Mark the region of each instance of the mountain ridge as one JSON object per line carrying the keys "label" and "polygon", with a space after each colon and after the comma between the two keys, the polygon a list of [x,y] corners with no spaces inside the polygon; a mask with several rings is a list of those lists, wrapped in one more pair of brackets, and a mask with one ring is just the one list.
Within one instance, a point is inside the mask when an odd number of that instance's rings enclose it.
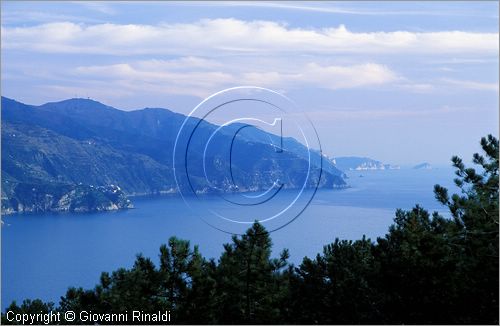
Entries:
{"label": "mountain ridge", "polygon": [[[123,111],[90,99],[71,99],[34,106],[8,98],[2,97],[2,207],[6,208],[14,197],[18,203],[24,198],[17,198],[15,188],[20,184],[65,185],[91,185],[96,186],[119,185],[124,195],[164,193],[176,192],[177,188],[173,175],[172,157],[174,141],[180,126],[186,117],[181,114],[160,108],[147,108],[131,111]],[[255,157],[236,156],[234,170],[242,190],[264,188],[273,182],[275,177],[285,181],[288,187],[292,188],[298,185],[304,177],[302,173],[273,175],[259,172],[266,171],[286,171],[293,164],[296,170],[304,169],[304,147],[292,138],[283,138],[288,150],[277,159],[273,157],[274,149],[268,144],[257,141],[266,137],[279,137],[254,128],[246,136],[243,132],[236,141],[244,153],[246,148],[252,147]],[[340,171],[328,162],[323,162],[323,175],[320,181],[320,187],[333,188],[346,186]],[[222,191],[235,191],[227,187],[227,175],[223,174],[224,166],[218,167],[215,163],[220,155],[216,150],[208,153],[210,172],[215,176],[216,188]],[[187,124],[199,124],[200,139],[208,136],[217,126],[195,118],[189,118]],[[190,159],[200,160],[202,151],[202,142],[193,141]],[[231,128],[227,128],[214,140],[216,144],[226,144],[231,134]],[[317,174],[321,157],[319,152],[312,152],[312,163]],[[193,178],[198,185],[201,179],[200,171],[194,171]],[[268,160],[258,160],[259,154],[263,157],[272,157]],[[186,183],[179,186],[186,187]]]}

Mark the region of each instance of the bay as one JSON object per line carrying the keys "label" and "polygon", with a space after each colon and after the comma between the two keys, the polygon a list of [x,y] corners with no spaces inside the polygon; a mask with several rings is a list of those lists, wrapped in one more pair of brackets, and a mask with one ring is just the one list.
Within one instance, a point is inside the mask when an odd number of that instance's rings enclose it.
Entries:
{"label": "bay", "polygon": [[[170,235],[189,240],[192,245],[198,245],[204,257],[218,259],[223,249],[223,243],[231,242],[231,235],[214,229],[201,220],[198,212],[188,209],[181,196],[171,196],[141,197],[134,198],[135,209],[112,212],[88,213],[21,214],[1,217],[4,222],[1,230],[2,276],[2,311],[15,299],[18,303],[27,298],[37,298],[57,303],[69,286],[91,288],[98,282],[101,271],[110,272],[120,267],[132,267],[136,254],[141,253],[157,262],[160,244],[167,242]],[[447,216],[445,208],[434,200],[433,186],[437,183],[456,191],[453,182],[453,169],[445,167],[428,170],[416,170],[410,169],[371,171],[348,171],[349,188],[340,190],[319,190],[303,214],[287,226],[270,234],[274,244],[273,253],[276,257],[283,248],[289,248],[292,263],[299,264],[304,256],[313,257],[336,238],[356,240],[365,235],[373,240],[380,236],[384,236],[393,220],[396,208],[409,209],[419,204],[430,211],[438,211]],[[218,196],[205,196],[203,202],[206,208],[223,206],[225,202]],[[286,194],[277,202],[290,200]]]}

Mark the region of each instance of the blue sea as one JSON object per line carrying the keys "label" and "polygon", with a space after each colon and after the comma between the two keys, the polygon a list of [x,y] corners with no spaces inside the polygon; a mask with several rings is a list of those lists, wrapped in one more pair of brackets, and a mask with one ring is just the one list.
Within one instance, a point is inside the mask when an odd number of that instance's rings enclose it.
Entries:
{"label": "blue sea", "polygon": [[[179,195],[164,196],[133,198],[135,209],[112,212],[90,213],[31,214],[4,216],[1,231],[2,274],[1,279],[1,305],[3,311],[14,299],[19,303],[26,298],[38,298],[57,303],[69,286],[91,288],[96,285],[102,271],[112,271],[120,267],[132,267],[136,254],[141,253],[158,261],[159,246],[173,236],[191,241],[191,245],[198,245],[204,257],[218,258],[223,249],[223,244],[231,241],[231,235],[215,229],[199,218],[199,212],[188,209],[185,202]],[[447,187],[456,192],[453,182],[454,175],[452,168],[445,167],[429,170],[415,170],[411,169],[370,171],[351,171],[347,173],[350,188],[338,190],[319,190],[306,210],[296,219],[284,228],[271,233],[274,245],[272,254],[276,255],[284,248],[288,248],[291,254],[290,262],[299,265],[304,256],[313,257],[336,238],[356,240],[365,235],[373,240],[385,235],[393,220],[396,208],[409,209],[418,204],[431,211],[438,211],[447,216],[447,210],[434,199],[433,187],[436,183]],[[203,197],[205,208],[221,207],[227,203],[217,195]],[[285,193],[274,205],[279,205],[290,199]]]}

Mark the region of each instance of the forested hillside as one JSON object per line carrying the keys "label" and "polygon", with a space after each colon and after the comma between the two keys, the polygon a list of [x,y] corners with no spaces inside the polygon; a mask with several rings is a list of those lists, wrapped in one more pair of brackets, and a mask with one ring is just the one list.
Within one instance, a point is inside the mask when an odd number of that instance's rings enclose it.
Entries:
{"label": "forested hillside", "polygon": [[[36,106],[27,105],[2,96],[2,206],[4,212],[21,211],[65,210],[66,206],[59,204],[60,196],[52,191],[80,185],[97,187],[118,186],[124,195],[166,193],[177,192],[178,188],[173,175],[173,149],[177,134],[186,117],[168,110],[150,108],[128,112],[116,109],[89,99],[73,99]],[[240,133],[236,140],[238,152],[243,154],[233,158],[232,172],[242,191],[250,189],[267,189],[278,177],[286,188],[300,187],[308,170],[307,149],[292,138],[284,138],[284,147],[279,159],[271,157],[275,150],[268,141],[278,137],[253,127],[250,132]],[[228,160],[220,153],[226,146],[213,146],[215,151],[204,152],[204,142],[218,126],[190,117],[188,124],[199,124],[197,136],[201,141],[192,141],[189,159],[195,162],[201,161],[204,155],[209,164],[207,169],[216,188],[223,192],[237,191],[234,187],[229,187],[227,182]],[[318,152],[311,151],[312,172],[319,176],[322,170],[320,188],[345,187],[342,173],[327,160],[323,160]],[[229,125],[214,140],[215,144],[231,144],[234,126]],[[209,191],[200,180],[206,180],[202,170],[196,169],[191,172],[194,185],[200,192]],[[35,195],[27,197],[18,187],[34,189]],[[185,163],[180,161],[175,164],[182,168]],[[186,143],[188,139],[180,139],[180,143]],[[44,202],[37,201],[36,198],[44,198]],[[93,210],[90,202],[87,210]],[[181,183],[179,187],[188,187]]]}

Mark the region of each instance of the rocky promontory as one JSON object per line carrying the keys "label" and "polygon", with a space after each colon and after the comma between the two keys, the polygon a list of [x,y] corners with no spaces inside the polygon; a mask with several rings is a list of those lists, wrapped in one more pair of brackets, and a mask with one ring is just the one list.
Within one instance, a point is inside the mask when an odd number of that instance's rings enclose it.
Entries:
{"label": "rocky promontory", "polygon": [[132,203],[125,195],[119,186],[113,185],[102,186],[82,185],[69,185],[33,184],[21,183],[13,187],[12,193],[7,197],[2,197],[1,204],[2,210],[2,214],[8,214],[28,212],[40,213],[43,212],[81,212],[108,211],[134,207]]}

